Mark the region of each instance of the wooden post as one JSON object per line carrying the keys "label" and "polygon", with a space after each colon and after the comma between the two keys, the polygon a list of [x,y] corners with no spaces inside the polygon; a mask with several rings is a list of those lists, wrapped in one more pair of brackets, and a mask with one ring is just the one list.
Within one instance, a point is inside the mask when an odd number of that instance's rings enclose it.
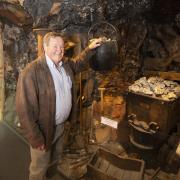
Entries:
{"label": "wooden post", "polygon": [[38,33],[37,35],[38,45],[38,57],[42,55],[43,53],[43,35]]}
{"label": "wooden post", "polygon": [[105,88],[101,87],[97,89],[100,91],[101,103],[101,115],[105,114],[104,113],[104,94]]}
{"label": "wooden post", "polygon": [[43,38],[46,33],[50,31],[49,29],[44,28],[41,28],[37,29],[33,29],[33,31],[37,33],[38,48],[38,57],[42,55],[44,51],[43,48]]}
{"label": "wooden post", "polygon": [[0,24],[0,121],[3,120],[4,103],[5,99],[5,93],[4,78],[4,64],[3,49],[3,37],[2,32],[3,34],[2,29],[2,24]]}
{"label": "wooden post", "polygon": [[82,73],[80,73],[79,76],[79,87],[80,91],[79,89],[80,93],[79,92],[80,100],[79,105],[80,107],[80,134],[83,135],[84,133],[84,124],[82,116]]}

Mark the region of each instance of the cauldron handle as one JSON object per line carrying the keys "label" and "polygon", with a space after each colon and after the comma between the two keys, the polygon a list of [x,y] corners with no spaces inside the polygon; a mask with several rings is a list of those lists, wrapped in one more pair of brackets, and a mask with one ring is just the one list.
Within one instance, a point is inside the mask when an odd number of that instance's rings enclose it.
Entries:
{"label": "cauldron handle", "polygon": [[[94,37],[94,33],[93,35],[90,34],[96,26],[100,26],[102,24],[103,25],[104,24],[110,28],[112,29],[112,33],[116,34],[114,36],[114,39],[111,35],[110,37],[111,33],[110,35],[106,34],[107,35],[102,34],[103,37],[103,35],[106,36],[108,38],[110,38],[116,40],[118,39],[119,34],[116,28],[111,24],[105,21],[100,21],[100,22],[93,24],[90,28],[88,32],[88,38],[89,40],[93,38],[97,38],[98,37]],[[99,30],[103,30],[101,31],[105,33],[104,28],[100,29],[100,28],[99,29]]]}

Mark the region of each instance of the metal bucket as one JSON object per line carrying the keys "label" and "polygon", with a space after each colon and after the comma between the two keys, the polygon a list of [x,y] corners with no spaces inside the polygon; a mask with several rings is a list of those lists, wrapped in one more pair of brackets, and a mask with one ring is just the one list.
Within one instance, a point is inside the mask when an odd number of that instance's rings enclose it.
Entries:
{"label": "metal bucket", "polygon": [[117,29],[111,24],[107,22],[103,21],[101,21],[96,23],[91,26],[88,32],[88,36],[89,40],[94,38],[98,38],[101,37],[106,39],[101,46],[95,49],[95,51],[96,51],[94,55],[90,60],[90,65],[92,69],[99,71],[110,70],[115,66],[118,55],[118,45],[119,33]]}
{"label": "metal bucket", "polygon": [[95,53],[90,60],[90,65],[92,69],[99,71],[107,70],[111,70],[114,66],[116,63],[118,55],[118,48],[116,40],[109,40],[111,41],[104,42],[101,46],[97,48]]}

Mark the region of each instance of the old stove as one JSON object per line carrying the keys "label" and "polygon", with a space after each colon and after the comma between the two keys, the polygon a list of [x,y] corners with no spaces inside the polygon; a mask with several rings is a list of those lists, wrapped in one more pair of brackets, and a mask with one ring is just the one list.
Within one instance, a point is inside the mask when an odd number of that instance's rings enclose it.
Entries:
{"label": "old stove", "polygon": [[153,149],[159,146],[158,145],[165,140],[170,132],[176,125],[180,118],[180,98],[176,99],[172,101],[167,101],[160,99],[162,98],[147,96],[149,95],[139,94],[141,93],[128,92],[127,95],[127,118],[131,129],[130,138],[131,143],[132,143],[136,146],[143,149]]}

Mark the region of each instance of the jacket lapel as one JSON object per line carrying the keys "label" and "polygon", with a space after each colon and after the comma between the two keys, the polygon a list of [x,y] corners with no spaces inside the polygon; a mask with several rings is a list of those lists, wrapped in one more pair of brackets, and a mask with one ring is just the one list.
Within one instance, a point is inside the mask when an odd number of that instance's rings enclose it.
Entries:
{"label": "jacket lapel", "polygon": [[53,106],[51,107],[48,107],[51,109],[53,107],[54,111],[55,112],[51,112],[54,113],[54,118],[52,119],[55,119],[55,115],[56,101],[56,96],[54,82],[50,71],[46,62],[45,56],[44,58],[43,56],[40,60],[41,67],[43,70],[43,72],[44,78],[47,83],[47,87],[46,87],[49,93],[49,102],[48,102],[50,106]]}

